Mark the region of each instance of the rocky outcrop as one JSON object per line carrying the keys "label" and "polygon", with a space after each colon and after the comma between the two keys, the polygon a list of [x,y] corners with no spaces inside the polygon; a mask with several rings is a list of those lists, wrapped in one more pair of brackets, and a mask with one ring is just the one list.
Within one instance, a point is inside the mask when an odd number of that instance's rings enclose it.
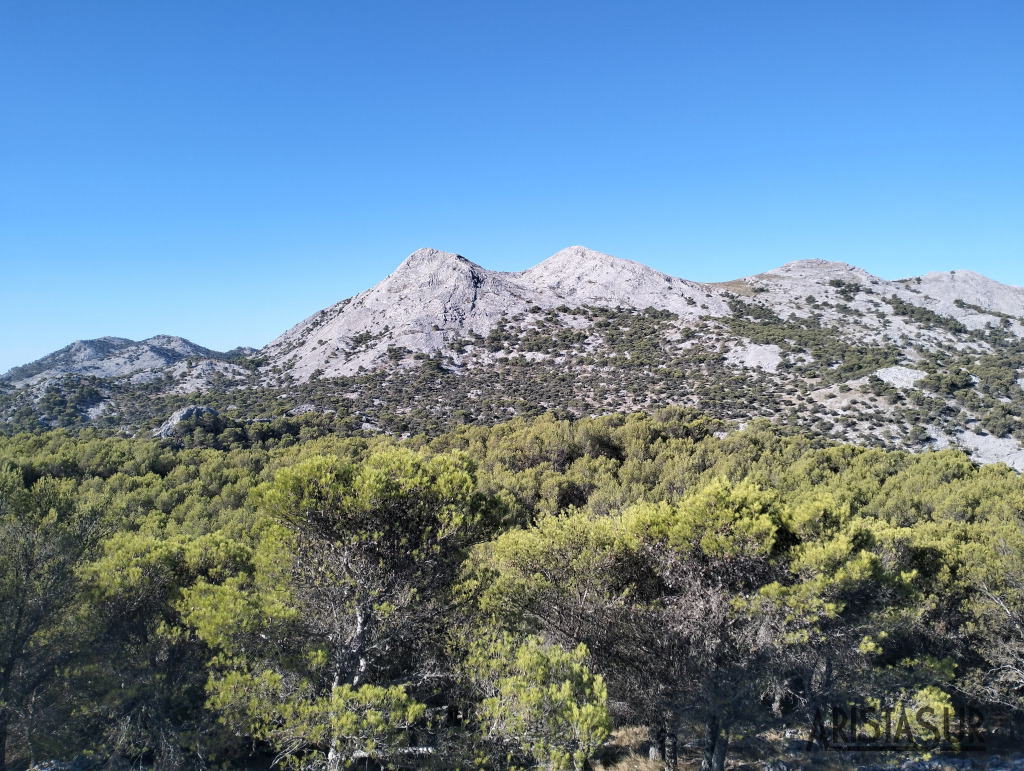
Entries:
{"label": "rocky outcrop", "polygon": [[461,335],[486,334],[502,316],[523,312],[533,304],[551,305],[552,297],[538,296],[516,283],[512,274],[489,271],[459,255],[430,249],[421,249],[409,256],[394,272],[373,288],[311,316],[270,343],[263,351],[271,366],[279,366],[300,380],[308,379],[314,372],[327,376],[350,375],[388,362],[388,349],[403,349],[413,352],[426,352],[444,349]]}
{"label": "rocky outcrop", "polygon": [[514,280],[539,296],[555,298],[547,302],[572,306],[631,307],[640,309],[651,307],[676,313],[685,318],[695,319],[701,316],[719,316],[728,314],[729,310],[720,293],[712,287],[663,274],[637,262],[618,258],[574,245],[559,252],[532,268],[514,275]]}
{"label": "rocky outcrop", "polygon": [[218,414],[216,410],[207,406],[197,405],[189,405],[175,411],[163,424],[152,432],[153,436],[159,438],[169,438],[174,436],[176,426],[183,421],[198,415],[208,415],[215,418]]}

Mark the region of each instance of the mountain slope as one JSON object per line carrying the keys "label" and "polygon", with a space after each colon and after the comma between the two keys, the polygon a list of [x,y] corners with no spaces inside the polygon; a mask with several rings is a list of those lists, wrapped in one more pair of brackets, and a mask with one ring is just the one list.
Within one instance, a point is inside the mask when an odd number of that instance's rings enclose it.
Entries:
{"label": "mountain slope", "polygon": [[218,386],[222,383],[237,384],[245,381],[249,371],[234,362],[256,353],[255,349],[239,348],[227,353],[215,352],[178,336],[159,335],[142,341],[113,337],[77,341],[32,363],[12,369],[0,378],[0,427],[7,426],[8,430],[35,430],[91,423],[104,416],[115,416],[125,411],[111,397],[121,397],[129,406],[129,412],[138,412],[137,405],[146,404],[154,394],[195,394]]}
{"label": "mountain slope", "polygon": [[1024,333],[1024,289],[1004,286],[966,271],[889,283],[853,266],[821,260],[796,261],[766,273],[721,284],[704,285],[669,276],[635,262],[574,246],[556,254],[534,267],[518,273],[491,272],[458,255],[424,248],[412,254],[389,276],[373,288],[311,316],[268,345],[262,352],[269,366],[302,382],[314,374],[320,377],[348,376],[400,362],[407,353],[444,353],[457,364],[492,363],[496,357],[483,355],[480,345],[465,362],[463,349],[511,321],[526,322],[538,311],[592,307],[654,309],[674,314],[679,335],[705,321],[733,316],[739,302],[760,308],[776,319],[815,319],[818,325],[830,327],[849,344],[898,347],[901,356],[916,362],[920,345],[933,348],[955,343],[957,335],[1002,325],[1018,336]]}
{"label": "mountain slope", "polygon": [[979,461],[1001,460],[1024,470],[1024,393],[1018,381],[1024,371],[1024,289],[1005,286],[966,270],[889,282],[850,265],[819,260],[795,261],[768,272],[719,284],[702,284],[668,276],[641,264],[575,246],[519,273],[490,271],[456,254],[427,249],[415,251],[378,285],[309,317],[259,351],[242,358],[217,354],[177,338],[154,338],[140,343],[114,338],[78,343],[0,379],[0,424],[9,430],[83,422],[112,427],[156,427],[173,412],[195,402],[218,409],[218,424],[287,416],[340,430],[385,430],[396,434],[439,431],[459,422],[493,422],[554,408],[579,416],[680,404],[739,422],[762,417],[823,437],[916,450],[960,445]]}
{"label": "mountain slope", "polygon": [[961,311],[972,310],[981,315],[990,316],[1010,317],[1018,322],[1024,319],[1024,288],[1004,285],[969,270],[957,270],[946,272],[931,272],[917,278],[906,279],[902,282],[928,297],[934,298],[949,313],[954,313],[950,306]]}
{"label": "mountain slope", "polygon": [[559,252],[533,268],[517,273],[489,271],[459,255],[424,248],[413,253],[390,275],[373,288],[311,316],[270,343],[263,351],[270,367],[278,367],[302,381],[315,372],[324,377],[351,375],[395,360],[395,349],[414,353],[451,352],[453,342],[465,336],[489,334],[502,319],[527,315],[532,307],[547,311],[560,306],[647,307],[669,310],[692,320],[701,315],[722,315],[728,313],[727,305],[714,291],[697,284],[663,274],[640,264],[576,246]]}
{"label": "mountain slope", "polygon": [[516,282],[540,295],[552,295],[557,303],[573,306],[590,305],[605,307],[622,306],[640,308],[652,307],[677,313],[684,318],[695,319],[702,315],[724,315],[728,313],[727,307],[712,289],[700,284],[669,276],[636,262],[617,258],[579,246],[573,246],[559,252],[532,268],[514,275]]}
{"label": "mountain slope", "polygon": [[393,273],[371,289],[336,304],[304,320],[267,345],[262,352],[270,366],[279,366],[303,381],[317,371],[328,377],[354,374],[387,361],[387,349],[397,347],[419,352],[441,350],[459,333],[489,330],[502,315],[522,312],[535,300],[505,274],[487,270],[459,255],[422,248],[405,259]]}

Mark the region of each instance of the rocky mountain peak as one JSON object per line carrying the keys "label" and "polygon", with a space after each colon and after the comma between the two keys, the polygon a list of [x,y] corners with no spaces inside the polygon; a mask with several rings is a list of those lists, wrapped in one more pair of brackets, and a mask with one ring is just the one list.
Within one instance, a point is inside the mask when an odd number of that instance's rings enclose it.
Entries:
{"label": "rocky mountain peak", "polygon": [[862,283],[876,278],[863,269],[843,262],[820,259],[803,259],[789,262],[779,267],[761,275],[767,277],[782,277],[814,281],[826,281],[835,279],[851,281]]}
{"label": "rocky mountain peak", "polygon": [[411,272],[420,273],[448,269],[462,270],[469,268],[479,267],[459,254],[437,250],[432,248],[420,248],[409,255],[396,269],[392,275],[397,275]]}
{"label": "rocky mountain peak", "polygon": [[572,246],[557,253],[534,267],[516,275],[516,281],[538,295],[553,294],[557,301],[571,306],[590,305],[613,307],[620,305],[642,308],[657,307],[688,316],[698,316],[698,309],[706,315],[721,315],[728,312],[724,302],[703,285],[669,276],[635,261],[619,258],[581,246]]}
{"label": "rocky mountain peak", "polygon": [[[432,294],[459,286],[471,286],[479,284],[488,271],[459,254],[422,247],[411,254],[386,278],[376,287],[368,291],[382,290],[386,295],[400,295],[408,297],[410,293],[421,294]],[[367,300],[362,294],[359,299]]]}
{"label": "rocky mountain peak", "polygon": [[553,278],[560,281],[584,280],[597,271],[605,273],[612,272],[632,271],[638,268],[648,271],[654,271],[639,263],[619,258],[578,245],[563,249],[535,266],[521,273],[524,278],[549,280]]}
{"label": "rocky mountain peak", "polygon": [[159,334],[141,341],[141,344],[155,346],[159,346],[184,353],[186,352],[190,353],[196,351],[207,352],[208,350],[180,336]]}

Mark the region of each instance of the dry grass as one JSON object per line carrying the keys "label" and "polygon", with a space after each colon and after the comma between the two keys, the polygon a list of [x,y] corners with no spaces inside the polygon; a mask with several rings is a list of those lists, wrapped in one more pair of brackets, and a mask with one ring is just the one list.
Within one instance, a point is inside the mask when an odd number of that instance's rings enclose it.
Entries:
{"label": "dry grass", "polygon": [[642,746],[648,739],[648,729],[642,726],[626,726],[613,731],[611,746],[637,752],[639,752]]}
{"label": "dry grass", "polygon": [[[648,730],[640,726],[618,728],[613,734],[608,753],[610,757],[601,762],[593,762],[594,771],[662,771],[663,767],[662,762],[650,760],[643,750],[643,745],[648,741]],[[699,768],[699,763],[680,758],[677,767],[678,771],[686,771]]]}
{"label": "dry grass", "polygon": [[641,749],[648,736],[647,728],[639,726],[628,726],[616,730],[613,734],[608,753],[609,758],[602,762],[593,763],[595,771],[661,771],[662,767],[660,763],[648,759],[645,755],[641,754]]}
{"label": "dry grass", "polygon": [[615,762],[611,765],[605,765],[599,762],[592,763],[595,771],[662,771],[663,767],[660,762],[652,761],[638,754],[630,753],[629,755]]}
{"label": "dry grass", "polygon": [[718,282],[711,285],[717,288],[731,292],[734,294],[746,296],[755,296],[753,288],[745,281],[740,279],[723,282]]}

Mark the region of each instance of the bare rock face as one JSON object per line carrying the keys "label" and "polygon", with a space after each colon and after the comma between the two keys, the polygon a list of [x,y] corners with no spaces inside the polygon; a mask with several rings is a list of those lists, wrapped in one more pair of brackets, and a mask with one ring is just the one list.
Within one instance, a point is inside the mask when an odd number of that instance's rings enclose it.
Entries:
{"label": "bare rock face", "polygon": [[387,361],[388,349],[405,349],[415,352],[440,350],[462,333],[486,333],[503,314],[515,313],[527,307],[529,302],[522,288],[509,279],[510,274],[489,271],[459,255],[430,249],[420,249],[411,255],[389,276],[373,288],[311,316],[270,343],[263,351],[270,363],[288,370],[298,379],[305,380],[315,372],[328,376],[351,375]]}
{"label": "bare rock face", "polygon": [[559,252],[536,266],[516,275],[516,281],[539,296],[553,295],[558,302],[573,306],[631,307],[640,309],[650,307],[674,312],[684,317],[696,318],[701,315],[717,316],[729,314],[729,310],[718,293],[703,285],[663,274],[639,263],[614,257],[579,246],[573,246]]}
{"label": "bare rock face", "polygon": [[935,304],[951,315],[955,315],[971,328],[976,327],[968,321],[980,316],[982,324],[1008,317],[1017,328],[1024,319],[1024,288],[1005,285],[969,270],[955,270],[947,272],[930,272],[917,279],[907,279],[902,282],[933,299]]}
{"label": "bare rock face", "polygon": [[[300,382],[315,376],[346,376],[400,363],[408,353],[444,353],[460,364],[458,340],[488,334],[502,319],[523,318],[532,311],[587,307],[653,309],[675,313],[680,328],[731,315],[735,297],[765,307],[778,319],[815,317],[847,341],[865,345],[894,345],[908,351],[920,343],[933,346],[949,342],[953,333],[943,326],[915,324],[906,309],[917,307],[973,330],[1002,325],[1024,335],[1024,289],[1005,286],[965,270],[889,282],[851,265],[823,260],[797,260],[769,272],[721,284],[701,284],[670,276],[640,264],[575,245],[559,252],[530,269],[518,273],[490,271],[458,255],[426,248],[414,252],[377,286],[313,315],[277,338],[262,351],[269,364]],[[743,340],[729,360],[740,366],[774,368],[778,363],[773,356],[751,355]]]}
{"label": "bare rock face", "polygon": [[725,315],[730,311],[718,293],[705,286],[665,275],[638,263],[614,257],[576,245],[562,251],[529,270],[516,273],[487,270],[457,254],[422,248],[412,254],[389,276],[373,288],[311,316],[269,344],[263,351],[272,366],[279,366],[301,381],[315,373],[327,377],[355,374],[387,363],[389,350],[429,353],[445,349],[454,341],[469,334],[487,335],[501,319],[527,313],[533,307],[549,310],[560,306],[651,307],[668,310],[695,320],[700,315]]}
{"label": "bare rock face", "polygon": [[163,424],[152,432],[154,437],[161,438],[167,438],[173,436],[175,427],[182,421],[197,415],[207,414],[213,416],[217,416],[217,411],[210,407],[199,405],[189,405],[175,411]]}

